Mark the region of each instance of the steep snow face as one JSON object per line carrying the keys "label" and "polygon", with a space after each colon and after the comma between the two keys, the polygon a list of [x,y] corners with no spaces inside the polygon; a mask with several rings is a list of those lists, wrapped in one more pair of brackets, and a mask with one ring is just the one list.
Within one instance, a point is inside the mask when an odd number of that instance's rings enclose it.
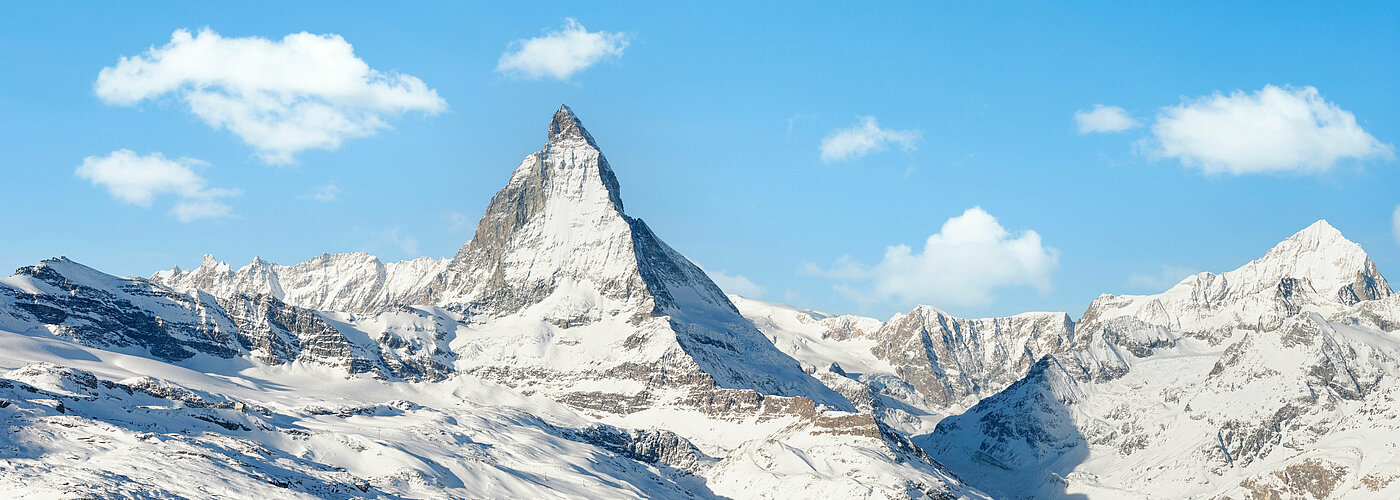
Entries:
{"label": "steep snow face", "polygon": [[281,266],[256,258],[249,264],[233,272],[229,265],[206,255],[201,266],[194,270],[186,271],[176,268],[155,273],[150,280],[177,290],[200,290],[219,297],[235,297],[239,295],[268,295],[291,305],[313,310],[370,313],[380,312],[398,305],[407,305],[406,299],[416,293],[446,268],[449,260],[424,257],[406,261],[384,264],[377,258],[364,252],[338,254],[325,254],[292,266]]}
{"label": "steep snow face", "polygon": [[1027,377],[962,414],[942,421],[933,435],[917,439],[935,456],[977,484],[994,485],[1003,496],[1078,493],[1116,497],[1229,497],[1394,498],[1400,472],[1398,415],[1393,402],[1400,393],[1399,301],[1364,252],[1322,221],[1283,241],[1261,259],[1221,275],[1202,273],[1156,296],[1103,296],[1092,304],[1079,325],[1074,350],[1041,358]]}

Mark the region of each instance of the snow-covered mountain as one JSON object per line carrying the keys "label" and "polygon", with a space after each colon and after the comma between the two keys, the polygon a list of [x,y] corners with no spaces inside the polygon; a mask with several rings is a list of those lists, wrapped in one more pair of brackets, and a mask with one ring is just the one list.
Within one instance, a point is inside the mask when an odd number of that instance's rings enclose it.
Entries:
{"label": "snow-covered mountain", "polygon": [[870,394],[862,385],[828,387],[770,341],[699,268],[661,241],[643,221],[624,214],[616,176],[573,111],[564,106],[553,116],[545,149],[527,157],[491,202],[474,238],[451,260],[421,259],[386,265],[366,254],[325,255],[290,267],[257,260],[236,271],[208,256],[199,269],[161,271],[149,279],[113,277],[61,258],[27,267],[0,281],[0,369],[0,414],[24,430],[4,437],[15,458],[0,461],[0,486],[35,495],[245,497],[249,492],[272,497],[552,497],[983,497],[872,412],[842,394]]}
{"label": "snow-covered mountain", "polygon": [[1361,248],[1321,220],[1235,271],[1194,275],[1159,295],[1098,297],[1076,323],[1064,312],[966,320],[925,305],[886,320],[830,314],[726,295],[695,265],[624,210],[619,183],[596,141],[568,107],[553,115],[543,149],[526,157],[490,202],[474,236],[454,257],[386,263],[364,253],[326,254],[287,267],[256,259],[237,270],[207,255],[198,269],[161,271],[149,278],[111,276],[64,258],[49,259],[0,279],[0,423],[0,491],[19,498],[520,498],[999,498],[1084,496],[1098,498],[1395,498],[1400,491],[1400,300]]}
{"label": "snow-covered mountain", "polygon": [[802,362],[804,369],[860,406],[873,412],[884,424],[910,435],[927,434],[945,416],[959,413],[1021,379],[1041,356],[1067,349],[1074,340],[1074,322],[1065,313],[1024,313],[1009,317],[970,319],[954,317],[931,306],[919,306],[910,312],[898,314],[883,322],[875,319],[849,315],[835,316],[815,311],[731,296],[740,310],[782,350]]}
{"label": "snow-covered mountain", "polygon": [[1193,275],[1160,295],[1099,297],[1078,323],[1074,349],[1042,358],[1025,378],[966,412],[940,422],[935,433],[915,440],[958,472],[998,496],[1033,496],[1067,492],[1097,497],[1394,498],[1399,491],[1400,407],[1395,406],[1400,370],[1400,302],[1363,250],[1322,220],[1283,241],[1259,259],[1229,273]]}
{"label": "snow-covered mountain", "polygon": [[448,259],[421,258],[385,264],[371,254],[357,253],[325,254],[291,266],[276,265],[255,257],[252,262],[235,271],[228,264],[218,261],[211,255],[206,255],[200,267],[186,271],[177,267],[155,273],[149,280],[179,291],[200,290],[223,298],[240,295],[268,295],[290,305],[306,309],[359,313],[378,312],[409,302],[408,297],[415,295],[426,282],[447,268]]}

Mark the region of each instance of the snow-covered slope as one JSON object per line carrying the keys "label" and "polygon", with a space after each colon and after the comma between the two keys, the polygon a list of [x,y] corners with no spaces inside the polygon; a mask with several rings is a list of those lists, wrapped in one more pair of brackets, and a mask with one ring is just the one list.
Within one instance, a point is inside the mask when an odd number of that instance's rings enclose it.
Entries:
{"label": "snow-covered slope", "polygon": [[635,498],[709,498],[714,496],[694,472],[715,462],[675,435],[661,430],[626,430],[600,424],[545,399],[522,397],[502,387],[464,376],[435,383],[393,383],[361,378],[346,379],[332,369],[307,366],[291,368],[206,358],[196,371],[144,358],[77,346],[61,340],[0,332],[0,418],[10,429],[0,437],[0,486],[6,498]]}
{"label": "snow-covered slope", "polygon": [[1102,296],[1094,302],[1079,323],[1075,350],[1042,358],[1024,379],[962,414],[942,421],[934,434],[915,439],[961,474],[1005,496],[1075,493],[1118,498],[1246,497],[1261,498],[1394,498],[1400,473],[1400,408],[1395,407],[1400,369],[1400,297],[1393,294],[1364,252],[1325,222],[1319,222],[1280,243],[1261,258],[1229,273],[1194,275],[1162,294],[1151,296]]}

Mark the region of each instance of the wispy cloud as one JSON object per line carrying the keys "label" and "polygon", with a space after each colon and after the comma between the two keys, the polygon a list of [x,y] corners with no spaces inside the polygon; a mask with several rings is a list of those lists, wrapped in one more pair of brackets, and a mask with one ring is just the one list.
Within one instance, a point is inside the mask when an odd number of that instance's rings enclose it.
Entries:
{"label": "wispy cloud", "polygon": [[717,286],[727,293],[739,295],[748,298],[762,298],[767,292],[767,288],[755,283],[745,276],[740,274],[730,274],[724,270],[714,271],[705,270],[706,273]]}
{"label": "wispy cloud", "polygon": [[1117,106],[1106,106],[1097,103],[1091,110],[1080,110],[1075,113],[1075,118],[1079,134],[1122,132],[1140,126],[1139,122],[1131,117],[1125,109]]}
{"label": "wispy cloud", "polygon": [[567,80],[575,74],[604,60],[620,58],[629,43],[628,34],[602,31],[590,32],[574,19],[570,18],[560,30],[548,32],[543,36],[515,41],[500,58],[496,70],[502,73],[530,79],[551,78],[559,80]]}
{"label": "wispy cloud", "polygon": [[1400,205],[1397,205],[1394,210],[1392,216],[1392,232],[1397,244],[1400,245]]}
{"label": "wispy cloud", "polygon": [[311,192],[301,196],[302,199],[307,199],[322,202],[334,202],[339,200],[340,189],[333,181],[312,190]]}
{"label": "wispy cloud", "polygon": [[868,265],[844,256],[828,269],[807,263],[802,272],[836,280],[835,288],[855,301],[866,303],[895,301],[905,305],[919,303],[941,306],[977,307],[989,305],[995,301],[994,291],[1007,287],[1028,286],[1045,293],[1052,289],[1051,273],[1058,265],[1059,251],[1042,244],[1040,235],[1033,230],[1012,235],[991,215],[979,207],[972,207],[959,216],[948,219],[939,232],[928,237],[920,253],[905,245],[889,246],[879,263]]}
{"label": "wispy cloud", "polygon": [[1165,291],[1188,277],[1199,273],[1200,271],[1188,267],[1165,265],[1156,273],[1132,273],[1125,282],[1127,286],[1144,291],[1156,292]]}
{"label": "wispy cloud", "polygon": [[1207,173],[1247,174],[1277,172],[1317,173],[1326,171],[1344,159],[1394,158],[1394,146],[1381,142],[1360,127],[1353,114],[1324,99],[1314,87],[1291,88],[1269,85],[1253,93],[1236,91],[1228,95],[1220,94],[1185,100],[1179,105],[1163,108],[1151,129],[1152,139],[1141,143],[1146,152],[1157,157],[1178,159],[1185,165],[1198,168]]}
{"label": "wispy cloud", "polygon": [[74,172],[77,176],[105,189],[116,200],[149,208],[159,196],[172,195],[177,199],[169,213],[182,222],[211,218],[225,217],[232,214],[232,208],[219,199],[239,195],[240,190],[209,188],[206,179],[195,173],[194,168],[209,166],[205,162],[190,158],[168,159],[158,152],[143,156],[127,149],[121,149],[104,156],[88,156]]}
{"label": "wispy cloud", "polygon": [[408,234],[398,227],[394,227],[380,231],[376,234],[378,242],[378,246],[382,247],[386,246],[400,252],[402,257],[409,258],[414,258],[418,257],[418,240],[413,236]]}
{"label": "wispy cloud", "polygon": [[175,30],[169,43],[133,57],[122,57],[116,65],[102,69],[95,84],[96,95],[108,104],[129,106],[168,95],[176,96],[200,119],[214,128],[227,129],[254,148],[259,159],[270,164],[292,164],[297,153],[309,149],[337,150],[346,139],[371,136],[388,127],[385,118],[411,110],[433,114],[446,110],[446,102],[415,76],[374,70],[354,54],[353,47],[339,35],[290,34],[278,41],[258,37],[226,38],[207,28],[195,33],[185,30]]}
{"label": "wispy cloud", "polygon": [[874,116],[860,117],[857,124],[848,128],[835,130],[823,139],[820,146],[821,159],[825,162],[850,160],[875,152],[885,151],[891,143],[897,145],[904,151],[915,150],[915,145],[922,135],[921,130],[900,130],[884,129],[879,126]]}

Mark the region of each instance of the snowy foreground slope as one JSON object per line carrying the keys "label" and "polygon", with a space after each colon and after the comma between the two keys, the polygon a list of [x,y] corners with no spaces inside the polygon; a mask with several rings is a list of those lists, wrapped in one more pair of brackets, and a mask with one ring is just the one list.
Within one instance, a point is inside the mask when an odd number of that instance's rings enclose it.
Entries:
{"label": "snowy foreground slope", "polygon": [[1400,301],[1362,249],[1323,221],[1306,228],[1236,271],[1195,275],[1159,295],[1098,297],[1077,323],[1063,312],[967,320],[924,305],[886,320],[824,313],[726,295],[699,268],[666,244],[641,220],[624,212],[618,181],[594,138],[566,106],[552,116],[544,149],[526,157],[488,206],[473,238],[454,257],[386,263],[364,253],[326,254],[288,267],[256,259],[238,270],[207,255],[199,268],[161,271],[149,278],[111,276],[61,257],[20,268],[0,286],[0,498],[1400,498],[1400,383]]}

